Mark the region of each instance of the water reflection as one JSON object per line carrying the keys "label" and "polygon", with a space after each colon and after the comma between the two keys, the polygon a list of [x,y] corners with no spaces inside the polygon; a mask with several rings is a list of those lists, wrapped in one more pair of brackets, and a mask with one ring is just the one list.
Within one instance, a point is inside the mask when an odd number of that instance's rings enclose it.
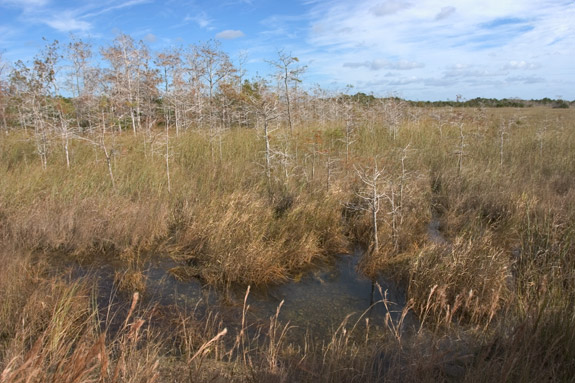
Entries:
{"label": "water reflection", "polygon": [[[405,292],[389,281],[382,278],[374,282],[357,274],[356,268],[362,254],[359,250],[352,254],[338,255],[333,263],[297,276],[288,283],[263,289],[252,289],[248,297],[249,311],[249,318],[254,321],[266,321],[275,314],[279,304],[284,301],[279,318],[282,323],[290,325],[289,338],[293,341],[300,342],[306,334],[316,340],[328,340],[335,329],[349,316],[348,324],[351,328],[360,318],[357,328],[360,333],[365,323],[364,318],[369,318],[371,328],[375,329],[385,326],[386,314],[389,313],[392,319],[397,322],[405,305]],[[222,303],[221,293],[204,287],[197,281],[180,282],[166,272],[168,264],[149,269],[147,274],[148,288],[155,297],[151,298],[162,304],[175,304],[192,308],[200,302],[204,307],[219,308],[229,311],[229,307]],[[241,311],[245,290],[237,289],[231,292],[232,301],[237,303],[236,308]],[[385,297],[387,305],[380,303]]]}
{"label": "water reflection", "polygon": [[[307,330],[314,339],[327,339],[347,316],[351,315],[348,322],[352,325],[364,314],[360,322],[360,328],[364,318],[370,318],[370,322],[376,326],[384,326],[385,316],[387,312],[385,305],[377,303],[386,297],[392,318],[399,319],[399,313],[405,305],[405,294],[388,281],[381,279],[375,282],[360,276],[355,270],[362,254],[357,252],[352,255],[340,255],[334,264],[306,274],[289,283],[273,287],[265,291],[255,291],[249,302],[255,314],[260,317],[268,317],[274,314],[277,306],[284,299],[284,304],[279,318],[284,323],[290,322],[292,336],[299,337],[304,335]],[[375,283],[379,284],[380,289],[376,287]]]}
{"label": "water reflection", "polygon": [[[251,323],[268,323],[270,318],[275,314],[279,304],[284,301],[279,318],[281,323],[290,325],[289,340],[300,344],[306,336],[318,341],[329,341],[335,329],[349,316],[347,324],[348,329],[357,324],[356,329],[358,336],[362,336],[365,325],[365,318],[369,318],[370,328],[375,331],[385,326],[388,315],[397,325],[405,304],[405,292],[392,282],[384,278],[372,281],[359,275],[355,269],[363,254],[359,249],[353,254],[343,254],[336,256],[333,262],[297,276],[291,281],[281,285],[257,289],[252,289],[248,297],[248,318]],[[146,290],[143,295],[143,299],[152,305],[176,306],[180,309],[193,311],[200,315],[213,311],[218,312],[220,318],[225,321],[224,325],[232,330],[240,325],[241,312],[246,289],[238,288],[225,294],[221,291],[205,286],[199,280],[179,281],[167,271],[177,264],[165,260],[148,267],[146,271]],[[122,295],[114,289],[114,274],[116,269],[110,264],[88,269],[76,268],[75,276],[80,277],[89,274],[95,275],[99,289],[99,304],[104,307],[113,302],[119,303],[123,300]],[[404,322],[409,329],[417,322],[411,313]],[[384,298],[388,304],[380,303]]]}

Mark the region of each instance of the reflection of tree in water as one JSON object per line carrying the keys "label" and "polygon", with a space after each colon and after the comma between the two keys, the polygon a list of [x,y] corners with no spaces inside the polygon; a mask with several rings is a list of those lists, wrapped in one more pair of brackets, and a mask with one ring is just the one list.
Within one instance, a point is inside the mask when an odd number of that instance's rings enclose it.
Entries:
{"label": "reflection of tree in water", "polygon": [[[394,303],[388,305],[391,310],[401,310],[405,301],[404,294],[388,282],[383,280],[378,281],[381,285],[381,290],[376,287],[375,283],[358,275],[355,268],[362,254],[358,253],[352,256],[341,256],[337,263],[326,268],[309,272],[300,277],[298,281],[285,284],[272,289],[268,293],[267,298],[250,302],[253,309],[258,312],[260,317],[264,318],[271,315],[280,301],[285,300],[279,319],[284,323],[289,323],[292,328],[290,335],[294,340],[306,335],[309,330],[309,335],[316,339],[329,339],[335,329],[349,316],[348,322],[351,327],[365,313],[358,325],[359,331],[364,325],[364,317],[370,317],[370,323],[384,325],[387,312],[383,304],[378,303],[366,313],[373,303],[383,300],[383,295],[387,290],[387,299]],[[396,315],[391,313],[392,318]]]}

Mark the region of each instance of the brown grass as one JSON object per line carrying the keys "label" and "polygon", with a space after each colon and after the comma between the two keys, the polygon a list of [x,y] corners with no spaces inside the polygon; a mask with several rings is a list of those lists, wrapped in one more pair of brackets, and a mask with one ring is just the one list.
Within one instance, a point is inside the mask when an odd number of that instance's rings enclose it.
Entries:
{"label": "brown grass", "polygon": [[[114,145],[114,189],[101,153],[85,141],[72,142],[72,168],[66,169],[56,145],[47,170],[42,170],[30,138],[25,132],[13,131],[0,142],[0,314],[0,367],[3,381],[158,381],[169,375],[176,381],[223,379],[228,381],[341,381],[430,380],[484,381],[569,380],[574,372],[575,229],[574,116],[572,110],[529,109],[477,110],[407,110],[394,140],[378,110],[356,105],[354,139],[347,154],[343,131],[346,122],[335,118],[297,129],[294,135],[272,135],[271,144],[289,151],[289,166],[275,160],[270,183],[264,178],[261,135],[251,129],[233,129],[222,134],[222,160],[212,158],[206,136],[191,129],[172,141],[171,192],[167,190],[164,158],[154,149],[149,136],[111,133],[106,139]],[[145,310],[139,302],[118,328],[102,323],[92,295],[92,281],[70,281],[68,267],[75,262],[111,265],[116,273],[116,287],[128,293],[146,291],[145,270],[151,260],[168,257],[176,261],[179,278],[196,278],[215,286],[280,283],[358,242],[370,247],[370,212],[353,208],[363,187],[353,166],[368,166],[379,159],[386,170],[382,190],[394,194],[403,179],[404,199],[395,217],[401,220],[393,232],[389,200],[382,200],[378,217],[381,248],[362,259],[363,274],[374,276],[391,271],[407,289],[409,309],[419,317],[419,332],[399,334],[384,323],[360,341],[349,335],[351,325],[345,322],[328,344],[289,344],[283,335],[290,325],[277,322],[247,323],[245,312],[240,331],[229,326],[225,335],[221,316],[186,312],[183,308]],[[438,219],[442,243],[433,243],[427,233],[430,219]],[[174,336],[157,333],[161,321],[178,330]],[[458,163],[461,132],[465,136],[464,154]],[[500,126],[508,126],[501,153]],[[409,145],[404,169],[401,165],[401,152]]]}

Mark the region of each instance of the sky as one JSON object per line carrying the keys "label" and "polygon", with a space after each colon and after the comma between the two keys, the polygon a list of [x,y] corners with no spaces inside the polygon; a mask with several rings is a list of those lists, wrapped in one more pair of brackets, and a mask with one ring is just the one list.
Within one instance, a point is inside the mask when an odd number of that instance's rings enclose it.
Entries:
{"label": "sky", "polygon": [[393,95],[412,100],[440,100],[471,99],[476,97],[538,99],[546,97],[575,100],[575,0],[285,0],[281,1],[267,0],[87,0],[83,1],[37,0],[0,0],[0,50],[4,61],[31,60],[48,41],[68,42],[72,34],[97,46],[108,46],[119,32],[144,41],[154,50],[202,43],[215,38],[234,61],[245,55],[248,75],[268,75],[271,69],[266,60],[276,60],[280,50],[299,59],[299,64],[308,66],[302,80],[310,88],[316,84],[333,91],[362,92],[379,96]]}

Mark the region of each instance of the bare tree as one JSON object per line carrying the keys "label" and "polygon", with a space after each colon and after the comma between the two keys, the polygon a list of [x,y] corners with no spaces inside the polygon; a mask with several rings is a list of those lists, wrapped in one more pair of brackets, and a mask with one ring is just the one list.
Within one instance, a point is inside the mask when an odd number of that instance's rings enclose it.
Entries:
{"label": "bare tree", "polygon": [[508,134],[508,126],[505,122],[501,122],[499,128],[499,153],[500,161],[499,166],[503,168],[504,156],[504,148],[505,138]]}
{"label": "bare tree", "polygon": [[403,209],[405,196],[409,174],[407,171],[405,164],[410,145],[408,144],[405,148],[401,149],[401,155],[400,160],[401,172],[399,177],[389,179],[387,187],[384,195],[389,204],[389,211],[388,213],[391,217],[390,227],[391,225],[393,248],[396,253],[399,249],[400,234],[403,222]]}
{"label": "bare tree", "polygon": [[90,71],[90,60],[92,57],[92,49],[91,45],[79,39],[75,38],[67,45],[67,57],[71,64],[71,70],[69,74],[68,85],[74,98],[81,98],[86,92],[90,90],[90,83],[89,79]]}
{"label": "bare tree", "polygon": [[461,174],[463,163],[462,161],[465,154],[465,150],[464,150],[467,145],[465,142],[464,127],[464,123],[461,121],[457,123],[459,130],[459,141],[457,149],[455,153],[457,156],[457,165],[458,175],[462,175]]}
{"label": "bare tree", "polygon": [[34,130],[34,136],[36,147],[43,169],[47,169],[48,157],[49,139],[58,121],[62,119],[61,110],[57,109],[56,86],[56,64],[59,59],[58,42],[56,41],[47,45],[44,50],[35,57],[31,67],[26,66],[21,60],[17,62],[11,74],[11,86],[13,93],[18,95],[20,104],[18,108],[21,124],[25,126],[32,126]]}
{"label": "bare tree", "polygon": [[58,41],[55,41],[51,44],[47,45],[42,54],[43,65],[43,69],[47,74],[45,78],[47,90],[47,103],[49,116],[46,121],[51,125],[53,132],[58,132],[61,138],[65,155],[67,169],[70,167],[70,157],[69,144],[72,133],[70,125],[70,121],[67,115],[67,104],[61,96],[61,92],[57,78],[58,61],[63,58],[61,54]]}
{"label": "bare tree", "polygon": [[[219,155],[220,161],[222,158],[222,138],[221,133],[222,127],[215,118],[215,97],[220,85],[229,81],[230,77],[235,74],[236,70],[230,60],[228,55],[221,50],[219,42],[211,40],[197,48],[197,62],[200,69],[200,77],[204,80],[207,91],[208,106],[208,122],[211,141],[216,138],[218,139]],[[214,157],[213,145],[212,147],[212,157]]]}
{"label": "bare tree", "polygon": [[448,125],[447,121],[444,120],[444,115],[438,110],[434,110],[431,115],[432,119],[435,121],[441,140],[443,137],[443,128],[447,125]]}
{"label": "bare tree", "polygon": [[[129,36],[124,34],[119,34],[114,40],[113,45],[101,50],[102,57],[109,62],[110,66],[106,76],[111,85],[112,97],[116,105],[116,110],[121,112],[123,109],[129,116],[134,134],[141,129],[142,106],[146,107],[146,116],[151,119],[151,106],[154,99],[157,95],[157,87],[158,80],[156,72],[149,65],[150,56],[147,46],[141,41],[137,43]],[[148,127],[152,124],[148,123]]]}
{"label": "bare tree", "polygon": [[183,69],[185,73],[185,89],[182,95],[185,104],[184,113],[186,120],[192,121],[197,127],[202,128],[204,119],[203,113],[204,111],[204,106],[203,91],[204,85],[202,81],[203,73],[203,68],[201,60],[201,55],[197,46],[189,46],[184,53],[184,65]]}
{"label": "bare tree", "polygon": [[101,149],[104,154],[106,162],[107,168],[111,183],[113,189],[115,190],[116,186],[112,163],[112,158],[115,152],[113,144],[109,146],[107,142],[106,138],[109,133],[107,133],[106,122],[106,116],[104,111],[102,111],[100,125],[100,129],[96,137],[76,136],[77,139],[89,142],[91,144],[95,147]]}
{"label": "bare tree", "polygon": [[286,107],[287,118],[289,129],[293,134],[293,128],[292,113],[290,99],[290,83],[297,84],[301,82],[300,76],[304,73],[307,67],[298,65],[299,59],[291,54],[287,54],[281,49],[278,53],[278,59],[275,61],[269,61],[269,63],[277,69],[277,75],[278,81],[282,83]]}
{"label": "bare tree", "polygon": [[181,90],[183,73],[182,68],[182,63],[179,50],[167,50],[157,54],[155,63],[160,69],[163,86],[162,99],[162,108],[164,117],[165,131],[164,143],[165,145],[165,153],[164,153],[168,193],[171,193],[170,160],[170,127],[172,124],[172,115],[174,120],[176,136],[179,136],[181,116],[178,90]]}
{"label": "bare tree", "polygon": [[380,209],[382,200],[387,203],[387,214],[390,218],[386,222],[389,226],[391,230],[391,242],[393,245],[393,251],[396,252],[400,249],[400,234],[402,229],[403,219],[403,211],[409,173],[406,168],[406,161],[409,150],[409,144],[401,150],[400,162],[401,172],[396,178],[390,175],[384,176],[384,169],[379,166],[377,158],[373,158],[373,165],[369,167],[364,167],[354,166],[356,173],[364,185],[364,189],[356,193],[359,198],[364,201],[365,205],[356,206],[351,208],[370,211],[373,231],[372,236],[373,247],[371,251],[376,253],[379,251],[378,228],[378,216]]}
{"label": "bare tree", "polygon": [[308,145],[308,154],[304,158],[307,164],[307,159],[311,157],[311,181],[315,181],[316,165],[319,157],[325,154],[321,147],[322,139],[321,134],[318,130],[314,135],[311,141]]}
{"label": "bare tree", "polygon": [[396,97],[390,97],[381,101],[382,113],[387,122],[388,128],[392,136],[393,140],[396,140],[402,122],[405,114],[406,105],[404,101]]}
{"label": "bare tree", "polygon": [[5,132],[8,133],[8,129],[7,114],[8,104],[10,97],[8,93],[9,91],[7,82],[5,76],[8,70],[8,64],[3,60],[2,56],[2,52],[0,52],[0,110],[2,121],[2,126]]}
{"label": "bare tree", "polygon": [[181,79],[181,63],[180,52],[177,50],[166,50],[157,54],[154,63],[159,68],[162,85],[161,97],[162,105],[162,109],[164,117],[164,122],[166,126],[171,126],[173,116],[175,124],[176,136],[179,136],[179,116],[176,111],[178,106],[175,88],[179,85]]}
{"label": "bare tree", "polygon": [[373,254],[377,254],[379,251],[378,224],[378,216],[380,209],[380,199],[387,195],[382,192],[382,186],[384,169],[380,169],[376,157],[373,161],[373,166],[366,168],[355,166],[356,173],[365,186],[364,190],[356,193],[356,195],[366,203],[367,207],[362,205],[355,207],[363,210],[367,210],[371,213],[372,229],[372,245],[370,250]]}
{"label": "bare tree", "polygon": [[256,82],[252,83],[245,83],[243,91],[250,106],[251,111],[255,114],[257,121],[263,128],[263,136],[265,144],[265,172],[268,184],[271,188],[271,178],[272,160],[273,152],[270,143],[270,134],[274,129],[270,128],[270,123],[275,120],[280,116],[278,105],[278,99],[277,95],[270,91],[267,84],[264,80],[260,79]]}
{"label": "bare tree", "polygon": [[[79,39],[74,38],[68,45],[66,51],[68,60],[71,64],[71,68],[68,74],[66,83],[71,94],[76,116],[76,125],[80,131],[86,129],[91,130],[95,122],[93,119],[96,107],[97,93],[98,85],[100,81],[99,77],[100,73],[98,69],[90,65],[90,60],[93,54],[91,45]],[[97,113],[94,119],[98,120]]]}
{"label": "bare tree", "polygon": [[284,178],[284,184],[287,185],[289,180],[292,175],[293,156],[290,152],[290,142],[289,138],[284,134],[279,134],[279,144],[276,144],[275,148],[270,148],[272,158],[277,158],[277,162],[281,167]]}
{"label": "bare tree", "polygon": [[343,141],[345,143],[346,151],[346,158],[345,162],[346,168],[346,174],[349,167],[351,146],[353,144],[357,141],[356,136],[355,122],[354,113],[354,106],[352,101],[350,97],[341,97],[341,114],[345,122],[344,138]]}

